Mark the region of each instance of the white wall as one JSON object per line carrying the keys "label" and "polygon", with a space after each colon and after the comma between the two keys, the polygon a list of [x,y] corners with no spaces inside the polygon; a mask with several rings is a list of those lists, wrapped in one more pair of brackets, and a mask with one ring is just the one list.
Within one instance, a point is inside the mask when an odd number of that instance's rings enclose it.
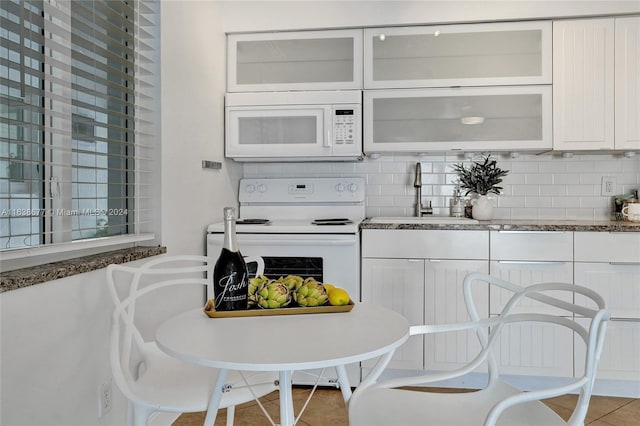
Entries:
{"label": "white wall", "polygon": [[312,28],[338,28],[342,27],[465,22],[480,21],[490,21],[618,14],[640,12],[640,4],[637,0],[625,1],[604,0],[598,1],[551,1],[547,0],[539,1],[511,0],[496,1],[428,0],[406,1],[399,0],[377,1],[347,0],[339,1],[306,0],[290,1],[228,1],[222,2],[224,6],[224,31],[230,32],[303,29]]}
{"label": "white wall", "polygon": [[98,385],[109,380],[111,376],[108,361],[108,339],[112,302],[107,292],[105,273],[101,270],[0,294],[1,355],[0,359],[1,391],[0,424],[7,426],[59,425],[63,426],[114,425],[123,424],[121,419],[125,403],[119,395],[114,396],[114,409],[101,419],[98,419]]}
{"label": "white wall", "polygon": [[[223,131],[226,47],[224,34],[222,30],[221,3],[213,1],[163,1],[162,6],[162,222],[162,242],[171,254],[204,254],[206,225],[222,220],[223,206],[237,206],[237,188],[241,167],[232,161],[224,159]],[[222,170],[201,169],[202,160],[223,162]]]}

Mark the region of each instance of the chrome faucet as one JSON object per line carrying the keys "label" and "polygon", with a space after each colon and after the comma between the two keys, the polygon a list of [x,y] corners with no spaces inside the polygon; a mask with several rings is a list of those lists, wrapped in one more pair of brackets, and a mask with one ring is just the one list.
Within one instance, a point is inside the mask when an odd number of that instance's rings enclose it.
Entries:
{"label": "chrome faucet", "polygon": [[431,201],[429,201],[429,206],[425,208],[422,204],[422,195],[421,164],[419,161],[416,165],[415,173],[414,186],[417,191],[417,199],[415,207],[415,216],[420,217],[424,215],[429,215],[433,214],[433,210],[431,205]]}

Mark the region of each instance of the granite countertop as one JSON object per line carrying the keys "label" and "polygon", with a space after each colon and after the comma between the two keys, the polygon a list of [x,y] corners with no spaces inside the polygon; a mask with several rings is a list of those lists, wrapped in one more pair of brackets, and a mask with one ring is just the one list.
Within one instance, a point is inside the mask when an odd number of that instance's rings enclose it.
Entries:
{"label": "granite countertop", "polygon": [[409,230],[493,230],[502,231],[506,230],[515,231],[585,231],[608,232],[640,232],[640,222],[620,221],[606,221],[550,220],[501,220],[479,221],[479,223],[441,224],[425,222],[426,223],[415,223],[416,218],[408,218],[408,223],[384,223],[380,217],[376,219],[379,223],[372,223],[370,218],[365,219],[360,226],[361,229],[386,229]]}
{"label": "granite countertop", "polygon": [[110,264],[117,264],[129,262],[165,253],[167,251],[166,247],[158,246],[153,247],[139,247],[116,250],[98,254],[85,256],[62,261],[45,264],[37,266],[9,271],[0,273],[0,293],[34,285],[53,280],[88,272],[107,267]]}

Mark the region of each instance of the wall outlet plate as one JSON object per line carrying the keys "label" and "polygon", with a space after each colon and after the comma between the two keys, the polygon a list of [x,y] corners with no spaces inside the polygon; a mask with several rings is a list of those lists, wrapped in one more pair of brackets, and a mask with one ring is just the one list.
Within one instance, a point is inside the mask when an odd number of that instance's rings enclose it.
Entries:
{"label": "wall outlet plate", "polygon": [[601,186],[601,195],[604,196],[612,196],[616,194],[616,182],[615,177],[611,176],[604,176],[602,177]]}
{"label": "wall outlet plate", "polygon": [[113,392],[112,379],[104,383],[100,384],[98,390],[99,394],[98,403],[98,417],[101,417],[111,410],[113,402]]}

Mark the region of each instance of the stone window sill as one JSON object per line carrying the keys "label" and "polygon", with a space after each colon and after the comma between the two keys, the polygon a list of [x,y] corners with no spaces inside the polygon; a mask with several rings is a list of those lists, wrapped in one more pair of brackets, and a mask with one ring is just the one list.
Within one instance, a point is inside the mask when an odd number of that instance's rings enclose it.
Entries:
{"label": "stone window sill", "polygon": [[146,258],[166,253],[166,247],[160,246],[153,247],[136,247],[117,250],[50,263],[44,264],[38,266],[14,270],[6,272],[0,273],[0,293],[30,286],[53,280],[67,277],[104,268],[111,264],[117,264],[129,262]]}

